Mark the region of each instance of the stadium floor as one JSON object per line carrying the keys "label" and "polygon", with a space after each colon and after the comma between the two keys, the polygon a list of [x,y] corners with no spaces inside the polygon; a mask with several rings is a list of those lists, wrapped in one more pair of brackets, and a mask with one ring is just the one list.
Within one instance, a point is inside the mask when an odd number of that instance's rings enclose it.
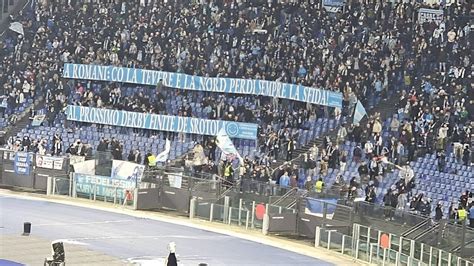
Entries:
{"label": "stadium floor", "polygon": [[[0,249],[0,258],[5,258],[33,265],[30,259],[18,253],[16,258],[12,258],[13,254],[7,254],[23,247],[30,242],[32,250],[41,250],[48,253],[37,254],[43,258],[50,255],[50,248],[49,241],[61,239],[65,242],[66,259],[72,260],[76,263],[91,265],[92,258],[103,256],[104,264],[110,265],[118,263],[125,264],[135,262],[144,265],[159,265],[168,253],[166,248],[168,243],[172,241],[176,242],[178,259],[181,265],[196,265],[203,262],[212,265],[334,265],[328,262],[282,249],[231,236],[171,223],[100,210],[68,205],[46,201],[21,198],[14,195],[0,195],[0,235],[2,239]],[[23,224],[27,221],[32,223],[31,235],[27,237],[19,236],[23,231]],[[99,265],[101,261],[94,260],[95,264]],[[36,265],[42,265],[42,260]]]}

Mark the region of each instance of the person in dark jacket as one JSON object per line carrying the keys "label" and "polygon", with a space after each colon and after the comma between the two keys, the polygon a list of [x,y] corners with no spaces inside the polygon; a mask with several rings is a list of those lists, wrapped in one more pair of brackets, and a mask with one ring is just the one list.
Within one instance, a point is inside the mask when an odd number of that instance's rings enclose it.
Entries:
{"label": "person in dark jacket", "polygon": [[398,193],[395,188],[389,188],[384,198],[385,212],[386,220],[394,220],[394,211],[398,204]]}
{"label": "person in dark jacket", "polygon": [[436,207],[435,210],[435,215],[434,220],[436,221],[440,221],[443,217],[442,205],[441,202],[439,202]]}
{"label": "person in dark jacket", "polygon": [[286,161],[291,161],[293,158],[293,152],[295,148],[295,144],[293,139],[290,139],[287,144],[287,154]]}
{"label": "person in dark jacket", "polygon": [[376,198],[375,187],[373,186],[368,186],[368,188],[366,192],[366,196],[365,201],[371,203],[375,203]]}
{"label": "person in dark jacket", "polygon": [[365,161],[364,160],[358,168],[358,172],[361,179],[362,180],[366,180],[368,175],[368,169],[367,165]]}
{"label": "person in dark jacket", "polygon": [[130,150],[129,155],[128,153],[127,159],[129,162],[133,162],[134,160],[134,154],[133,150]]}
{"label": "person in dark jacket", "polygon": [[446,166],[446,157],[444,153],[445,152],[439,152],[437,156],[438,162],[438,171],[440,172],[444,172],[444,170]]}
{"label": "person in dark jacket", "polygon": [[168,249],[170,253],[169,254],[166,260],[166,265],[169,266],[177,266],[177,259],[175,254],[176,250],[176,244],[173,242],[172,242],[168,244]]}

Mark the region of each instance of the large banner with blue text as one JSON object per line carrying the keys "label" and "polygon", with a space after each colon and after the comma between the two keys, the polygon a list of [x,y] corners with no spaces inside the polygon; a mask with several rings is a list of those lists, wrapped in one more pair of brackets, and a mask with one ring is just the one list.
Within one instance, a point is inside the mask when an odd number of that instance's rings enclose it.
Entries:
{"label": "large banner with blue text", "polygon": [[135,181],[126,180],[120,179],[114,179],[109,177],[83,174],[74,173],[74,178],[76,193],[80,194],[87,195],[93,194],[95,190],[97,196],[111,198],[117,197],[119,199],[125,199],[125,190],[133,190],[136,184]]}
{"label": "large banner with blue text", "polygon": [[215,77],[203,77],[177,73],[122,67],[93,65],[75,64],[64,64],[63,75],[64,78],[128,83],[155,86],[161,81],[164,86],[181,89],[201,91],[257,95],[282,98],[332,107],[342,107],[342,94],[336,92],[299,85],[283,83],[273,81]]}
{"label": "large banner with blue text", "polygon": [[68,105],[67,110],[67,120],[108,125],[146,129],[162,131],[177,132],[216,136],[223,127],[228,136],[232,138],[253,139],[257,139],[257,124],[218,120],[214,120],[175,116],[161,115],[146,113],[133,112],[118,110]]}

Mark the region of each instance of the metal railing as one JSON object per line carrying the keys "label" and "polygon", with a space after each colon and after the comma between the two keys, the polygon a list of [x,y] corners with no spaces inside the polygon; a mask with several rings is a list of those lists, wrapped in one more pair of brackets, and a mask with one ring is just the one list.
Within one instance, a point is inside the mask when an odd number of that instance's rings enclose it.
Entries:
{"label": "metal railing", "polygon": [[[469,261],[449,252],[433,247],[417,241],[376,229],[355,223],[352,237],[353,243],[353,248],[355,251],[354,257],[371,263],[375,263],[379,265],[383,264],[406,265],[460,265],[473,266],[474,263]],[[331,238],[329,237],[327,242],[331,242]],[[319,229],[320,235],[323,229]],[[331,231],[327,234],[333,234]]]}
{"label": "metal railing", "polygon": [[287,199],[287,198],[294,197],[298,189],[296,188],[291,188],[290,190],[286,192],[283,196],[279,197],[275,202],[271,202],[272,205],[278,205]]}
{"label": "metal railing", "polygon": [[[315,247],[328,249],[368,263],[380,265],[439,265],[474,266],[473,263],[447,251],[436,248],[415,240],[383,230],[355,223],[344,217],[339,217],[336,213],[338,207],[345,214],[353,215],[348,206],[334,204],[317,199],[313,199],[325,205],[321,207],[323,219],[344,221],[352,227],[352,234],[344,234],[332,228],[336,227],[325,227],[317,226],[313,238]],[[229,197],[221,204],[207,200],[200,200],[195,197],[190,198],[189,211],[189,219],[199,219],[242,227],[248,230],[260,230],[265,235],[268,231],[268,216],[289,213],[296,214],[298,210],[270,204],[264,204],[253,201],[247,201],[241,198],[236,206],[229,204]],[[98,193],[100,188],[96,185],[86,192],[79,193],[73,178],[68,179],[49,177],[48,182],[48,194],[83,198],[95,201],[101,201],[136,209],[137,189],[133,193],[127,194],[122,188],[109,186],[109,194]],[[328,204],[334,205],[336,209],[329,208]]]}

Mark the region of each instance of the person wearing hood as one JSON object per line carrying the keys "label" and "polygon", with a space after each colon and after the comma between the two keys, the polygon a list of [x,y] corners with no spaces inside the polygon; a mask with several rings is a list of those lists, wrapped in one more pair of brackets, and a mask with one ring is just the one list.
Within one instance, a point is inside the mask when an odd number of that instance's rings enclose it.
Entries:
{"label": "person wearing hood", "polygon": [[436,207],[435,210],[435,215],[434,220],[437,221],[441,221],[439,220],[443,219],[443,213],[442,206],[442,202],[439,202]]}

